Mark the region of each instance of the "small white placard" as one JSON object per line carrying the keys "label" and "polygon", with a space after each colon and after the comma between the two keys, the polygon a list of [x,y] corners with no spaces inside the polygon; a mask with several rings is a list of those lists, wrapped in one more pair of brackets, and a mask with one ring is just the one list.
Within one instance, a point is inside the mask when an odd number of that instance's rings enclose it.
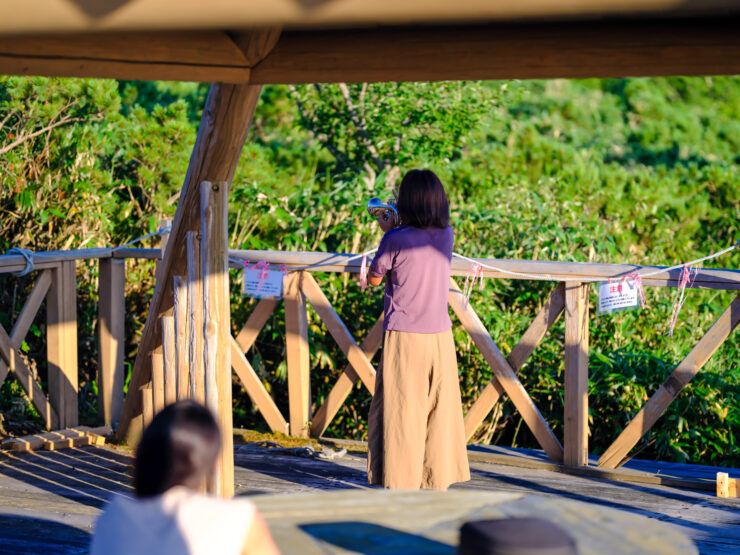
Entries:
{"label": "small white placard", "polygon": [[[278,299],[282,298],[283,288],[283,279],[284,273],[279,270],[264,270],[260,268],[250,269],[243,271],[243,294],[255,298],[273,298]],[[260,275],[264,277],[260,281]]]}
{"label": "small white placard", "polygon": [[600,284],[599,289],[599,308],[598,312],[601,314],[610,313],[640,308],[640,301],[638,288],[632,280],[626,280]]}

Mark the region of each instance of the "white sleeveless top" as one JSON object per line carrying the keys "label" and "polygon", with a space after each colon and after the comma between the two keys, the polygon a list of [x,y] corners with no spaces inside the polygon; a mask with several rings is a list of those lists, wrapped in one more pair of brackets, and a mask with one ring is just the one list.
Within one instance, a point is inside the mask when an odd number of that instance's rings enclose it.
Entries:
{"label": "white sleeveless top", "polygon": [[154,555],[186,554],[191,555],[221,554],[226,555],[240,555],[243,551],[247,534],[253,522],[256,510],[251,501],[235,499],[228,500],[198,493],[181,486],[176,486],[158,496],[142,499],[116,497],[97,520],[91,547],[91,555],[117,555],[121,554]]}

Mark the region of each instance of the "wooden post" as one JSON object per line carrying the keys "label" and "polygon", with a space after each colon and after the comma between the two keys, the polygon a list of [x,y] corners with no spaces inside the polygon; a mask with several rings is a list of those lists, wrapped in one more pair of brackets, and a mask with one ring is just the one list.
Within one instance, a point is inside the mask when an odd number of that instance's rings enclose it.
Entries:
{"label": "wooden post", "polygon": [[588,464],[588,353],[589,331],[589,309],[588,300],[589,284],[566,284],[565,297],[565,356],[564,389],[565,402],[564,413],[564,464],[572,466],[583,466]]}
{"label": "wooden post", "polygon": [[306,298],[301,288],[301,282],[303,278],[303,272],[292,272],[284,279],[284,293],[287,361],[288,384],[290,415],[290,433],[294,436],[308,437],[308,423],[310,419],[310,368]]}
{"label": "wooden post", "polygon": [[152,381],[151,381],[153,397],[153,407],[154,415],[158,414],[165,407],[164,384],[164,379],[163,356],[161,348],[151,354],[152,362]]}
{"label": "wooden post", "polygon": [[164,402],[165,406],[172,404],[176,401],[177,386],[176,369],[176,354],[175,341],[174,316],[162,316],[162,323],[163,340],[162,344],[164,375]]}
{"label": "wooden post", "polygon": [[53,428],[66,428],[78,425],[78,405],[77,400],[78,378],[77,343],[76,284],[75,261],[63,261],[53,272],[52,283],[47,298],[47,348],[49,399],[58,416],[58,422],[52,423]]}
{"label": "wooden post", "polygon": [[111,425],[119,420],[123,402],[123,389],[125,377],[124,360],[125,328],[125,259],[104,258],[99,260],[99,292],[98,315],[99,357],[98,382],[98,397],[99,417],[104,425]]}
{"label": "wooden post", "polygon": [[146,428],[152,421],[154,415],[153,392],[152,384],[147,384],[141,388],[140,392],[142,400],[142,413],[143,427]]}
{"label": "wooden post", "polygon": [[188,346],[190,366],[189,370],[190,378],[190,397],[201,404],[205,404],[204,365],[203,344],[203,297],[202,264],[200,249],[200,234],[192,231],[187,233],[187,293],[188,317]]}
{"label": "wooden post", "polygon": [[202,182],[201,187],[201,229],[204,248],[201,248],[203,280],[203,300],[206,403],[215,413],[222,433],[222,447],[216,474],[216,493],[226,497],[232,497],[234,488],[233,430],[231,347],[229,277],[228,252],[228,182]]}
{"label": "wooden post", "polygon": [[188,358],[189,347],[188,338],[188,301],[187,297],[188,291],[186,278],[182,276],[174,276],[174,308],[173,312],[175,333],[175,356],[176,378],[177,383],[176,392],[176,400],[188,399],[190,396],[190,380]]}

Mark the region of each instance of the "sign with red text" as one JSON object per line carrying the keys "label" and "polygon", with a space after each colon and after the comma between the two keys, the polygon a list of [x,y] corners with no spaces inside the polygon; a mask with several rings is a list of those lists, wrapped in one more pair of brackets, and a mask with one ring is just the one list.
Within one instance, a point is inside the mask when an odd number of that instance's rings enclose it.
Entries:
{"label": "sign with red text", "polygon": [[640,299],[638,287],[632,280],[623,280],[604,283],[599,286],[599,297],[598,314],[605,314],[640,308]]}
{"label": "sign with red text", "polygon": [[282,298],[283,290],[283,282],[284,272],[280,270],[269,270],[265,268],[250,268],[243,271],[243,294],[255,298],[269,298],[278,299]]}

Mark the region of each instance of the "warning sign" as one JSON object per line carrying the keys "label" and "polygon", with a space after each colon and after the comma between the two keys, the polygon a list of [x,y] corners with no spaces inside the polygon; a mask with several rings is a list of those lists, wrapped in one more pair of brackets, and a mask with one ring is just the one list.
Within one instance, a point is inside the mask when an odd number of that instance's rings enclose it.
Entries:
{"label": "warning sign", "polygon": [[605,314],[640,308],[640,299],[638,287],[632,280],[622,280],[624,281],[604,283],[599,286],[599,305],[598,310],[599,314]]}

